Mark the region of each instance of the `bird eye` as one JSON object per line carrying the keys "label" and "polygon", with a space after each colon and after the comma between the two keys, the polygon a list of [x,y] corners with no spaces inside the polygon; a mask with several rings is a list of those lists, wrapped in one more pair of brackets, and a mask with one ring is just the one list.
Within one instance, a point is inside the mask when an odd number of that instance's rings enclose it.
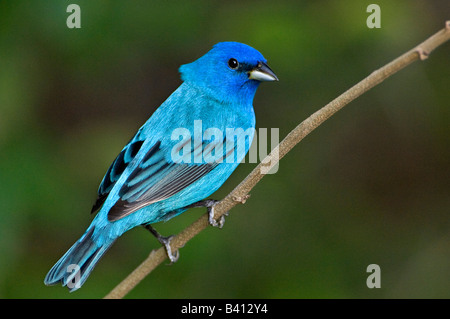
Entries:
{"label": "bird eye", "polygon": [[239,67],[239,63],[236,59],[232,58],[228,61],[228,66],[232,69],[237,69]]}

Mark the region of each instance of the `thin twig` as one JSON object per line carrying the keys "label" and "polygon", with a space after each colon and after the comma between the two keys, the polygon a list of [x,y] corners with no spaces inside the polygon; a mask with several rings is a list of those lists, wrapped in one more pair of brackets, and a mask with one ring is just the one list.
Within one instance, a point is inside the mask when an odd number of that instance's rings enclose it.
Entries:
{"label": "thin twig", "polygon": [[[220,217],[239,203],[246,200],[251,189],[259,182],[272,166],[274,166],[297,144],[306,136],[330,117],[346,105],[384,80],[415,61],[426,59],[433,50],[450,39],[450,21],[447,21],[444,28],[411,50],[371,74],[309,117],[292,130],[250,174],[229,194],[215,206],[215,219]],[[165,250],[162,246],[157,250],[152,251],[146,260],[145,260],[115,288],[104,298],[122,298],[153,270],[167,258]],[[176,251],[208,226],[208,215],[204,214],[197,220],[172,239],[171,244],[172,251]]]}

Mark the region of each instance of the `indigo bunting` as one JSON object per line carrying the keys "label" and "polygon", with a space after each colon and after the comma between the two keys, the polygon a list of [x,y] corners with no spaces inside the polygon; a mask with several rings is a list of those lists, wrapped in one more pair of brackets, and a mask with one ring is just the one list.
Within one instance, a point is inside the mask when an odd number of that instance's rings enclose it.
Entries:
{"label": "indigo bunting", "polygon": [[254,135],[255,119],[253,104],[254,95],[261,81],[278,81],[277,77],[267,65],[263,55],[248,45],[236,42],[223,42],[217,44],[207,53],[195,61],[181,66],[179,70],[183,82],[154,113],[138,131],[112,163],[99,186],[97,199],[91,212],[99,211],[80,239],[72,246],[50,270],[43,281],[49,286],[59,282],[73,291],[81,287],[101,257],[124,232],[141,225],[151,231],[166,248],[167,253],[172,262],[177,258],[170,250],[170,238],[159,235],[150,225],[174,217],[191,207],[208,206],[210,224],[217,226],[218,222],[214,218],[213,207],[215,200],[203,200],[216,191],[229,177],[245,156],[248,151]]}

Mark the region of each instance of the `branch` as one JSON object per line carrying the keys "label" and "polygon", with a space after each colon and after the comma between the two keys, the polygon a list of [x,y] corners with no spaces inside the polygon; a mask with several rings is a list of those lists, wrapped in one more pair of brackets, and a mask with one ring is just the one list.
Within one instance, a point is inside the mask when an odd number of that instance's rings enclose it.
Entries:
{"label": "branch", "polygon": [[[306,119],[290,132],[271,152],[235,189],[222,200],[215,205],[215,219],[219,218],[239,203],[244,203],[253,187],[259,182],[270,169],[274,166],[297,144],[305,137],[326,120],[350,102],[413,62],[419,60],[425,60],[433,50],[450,39],[450,21],[446,21],[444,28],[411,50],[371,74]],[[104,298],[108,299],[117,299],[123,297],[154,269],[167,258],[166,250],[162,247],[157,250],[153,250],[147,258],[129,275]],[[176,251],[182,247],[190,240],[203,230],[208,227],[208,214],[204,214],[200,218],[174,237],[171,242],[172,251]]]}

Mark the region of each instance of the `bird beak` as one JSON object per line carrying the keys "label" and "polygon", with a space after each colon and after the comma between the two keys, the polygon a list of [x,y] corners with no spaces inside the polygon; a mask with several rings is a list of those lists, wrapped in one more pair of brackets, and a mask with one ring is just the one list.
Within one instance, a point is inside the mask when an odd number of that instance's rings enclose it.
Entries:
{"label": "bird beak", "polygon": [[251,79],[261,81],[279,81],[277,77],[267,64],[263,62],[259,62],[257,66],[255,68],[248,72],[249,79]]}

